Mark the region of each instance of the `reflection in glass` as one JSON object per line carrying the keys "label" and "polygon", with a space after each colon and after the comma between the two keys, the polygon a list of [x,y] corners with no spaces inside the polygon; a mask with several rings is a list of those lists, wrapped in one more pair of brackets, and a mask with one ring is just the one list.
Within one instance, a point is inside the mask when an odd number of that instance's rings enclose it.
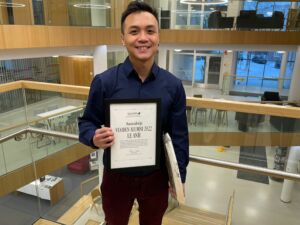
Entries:
{"label": "reflection in glass", "polygon": [[179,54],[174,53],[173,64],[173,72],[175,76],[184,81],[192,82],[193,63],[193,55]]}
{"label": "reflection in glass", "polygon": [[206,57],[204,56],[197,56],[196,59],[195,77],[195,82],[198,83],[204,83],[205,79],[205,75],[206,61]]}

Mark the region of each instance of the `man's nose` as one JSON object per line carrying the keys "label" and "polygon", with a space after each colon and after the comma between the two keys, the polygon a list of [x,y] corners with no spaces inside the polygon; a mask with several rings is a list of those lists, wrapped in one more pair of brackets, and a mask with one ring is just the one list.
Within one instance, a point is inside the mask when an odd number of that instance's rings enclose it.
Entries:
{"label": "man's nose", "polygon": [[139,41],[144,41],[148,39],[148,36],[146,32],[145,31],[141,31],[139,37]]}

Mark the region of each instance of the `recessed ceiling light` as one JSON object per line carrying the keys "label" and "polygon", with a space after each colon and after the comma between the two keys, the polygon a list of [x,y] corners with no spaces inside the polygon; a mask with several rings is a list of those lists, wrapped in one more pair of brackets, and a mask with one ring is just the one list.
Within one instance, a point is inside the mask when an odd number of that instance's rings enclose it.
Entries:
{"label": "recessed ceiling light", "polygon": [[202,1],[200,0],[201,1],[189,0],[180,0],[181,5],[182,4],[197,5],[213,5],[228,4],[228,0],[217,0],[209,2]]}
{"label": "recessed ceiling light", "polygon": [[106,4],[100,4],[84,3],[80,3],[72,5],[77,8],[83,8],[98,9],[110,9],[111,7],[110,5]]}
{"label": "recessed ceiling light", "polygon": [[0,2],[0,7],[4,7],[11,8],[15,7],[18,8],[25,7],[26,5],[22,3],[12,3],[4,2]]}

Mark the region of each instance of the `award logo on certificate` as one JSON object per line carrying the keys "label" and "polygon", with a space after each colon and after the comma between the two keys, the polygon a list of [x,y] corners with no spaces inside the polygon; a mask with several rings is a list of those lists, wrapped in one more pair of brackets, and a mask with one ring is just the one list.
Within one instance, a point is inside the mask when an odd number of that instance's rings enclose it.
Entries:
{"label": "award logo on certificate", "polygon": [[122,171],[151,168],[156,168],[158,165],[160,150],[160,137],[161,133],[160,128],[160,99],[108,99],[106,102],[106,116],[105,114],[106,121],[105,125],[112,128],[115,137],[115,141],[108,151],[109,169]]}

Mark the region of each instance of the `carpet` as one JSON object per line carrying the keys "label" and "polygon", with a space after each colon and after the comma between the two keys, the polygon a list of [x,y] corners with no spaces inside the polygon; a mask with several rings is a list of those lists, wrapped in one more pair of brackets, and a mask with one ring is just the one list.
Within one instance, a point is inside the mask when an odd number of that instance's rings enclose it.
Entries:
{"label": "carpet", "polygon": [[[239,163],[241,164],[245,164],[255,166],[267,168],[266,148],[264,146],[260,146],[248,147],[250,146],[245,147],[241,146],[240,149]],[[237,176],[237,178],[267,184],[269,184],[269,180],[268,176],[251,173],[242,171],[238,171]]]}

